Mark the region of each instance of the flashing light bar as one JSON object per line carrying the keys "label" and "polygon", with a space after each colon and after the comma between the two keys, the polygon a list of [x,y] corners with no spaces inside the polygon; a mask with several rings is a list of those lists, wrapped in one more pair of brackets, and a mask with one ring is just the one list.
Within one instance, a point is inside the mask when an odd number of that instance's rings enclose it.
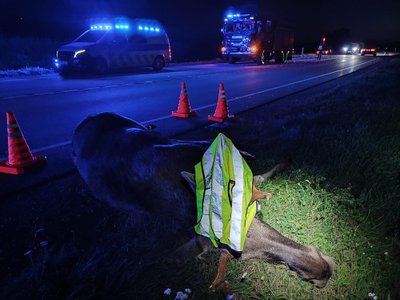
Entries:
{"label": "flashing light bar", "polygon": [[138,30],[143,31],[143,30],[146,31],[156,32],[160,32],[160,28],[156,27],[151,27],[139,25],[138,28]]}
{"label": "flashing light bar", "polygon": [[[130,26],[127,24],[115,24],[115,26],[113,27],[112,25],[106,24],[96,24],[98,25],[94,25],[90,26],[90,29],[93,30],[110,30],[114,28],[116,29],[121,30],[126,30],[130,29]],[[160,32],[160,28],[158,27],[148,26],[140,25],[136,28],[141,31],[143,30],[146,31],[156,32]]]}
{"label": "flashing light bar", "polygon": [[[96,24],[98,25],[94,25],[90,26],[90,29],[93,30],[109,30],[113,29],[113,27],[112,25],[108,24]],[[115,29],[119,29],[126,30],[130,28],[129,25],[125,24],[116,24],[114,27]]]}
{"label": "flashing light bar", "polygon": [[115,29],[124,29],[122,30],[126,29],[129,29],[129,25],[125,24],[116,24],[115,27]]}
{"label": "flashing light bar", "polygon": [[[239,14],[228,14],[227,17],[229,19],[243,17],[248,17],[252,20],[255,18],[252,16],[249,15],[251,14],[241,14],[237,13]],[[227,19],[224,20],[227,21]]]}
{"label": "flashing light bar", "polygon": [[112,29],[112,25],[106,24],[100,24],[96,25],[92,25],[90,28],[92,30],[110,30]]}

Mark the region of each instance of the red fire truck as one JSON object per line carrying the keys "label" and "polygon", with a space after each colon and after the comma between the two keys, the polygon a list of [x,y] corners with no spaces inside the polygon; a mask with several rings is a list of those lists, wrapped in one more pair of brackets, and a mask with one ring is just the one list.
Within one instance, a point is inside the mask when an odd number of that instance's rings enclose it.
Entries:
{"label": "red fire truck", "polygon": [[278,63],[282,63],[292,59],[294,42],[294,30],[292,24],[285,22],[281,22],[260,17],[253,16],[249,14],[228,14],[224,20],[223,26],[221,30],[224,36],[221,50],[223,57],[227,59],[231,64],[243,59],[251,59],[260,64],[264,64],[273,59]]}

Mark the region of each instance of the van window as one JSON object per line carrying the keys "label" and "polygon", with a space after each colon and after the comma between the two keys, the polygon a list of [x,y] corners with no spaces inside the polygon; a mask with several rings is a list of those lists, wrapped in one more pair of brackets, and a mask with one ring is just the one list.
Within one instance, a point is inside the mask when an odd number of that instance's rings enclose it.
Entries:
{"label": "van window", "polygon": [[75,42],[92,42],[92,43],[96,42],[104,36],[107,31],[99,30],[89,30],[87,31],[76,39]]}
{"label": "van window", "polygon": [[127,43],[127,38],[125,33],[121,31],[112,31],[107,37],[107,42],[113,45],[122,45]]}
{"label": "van window", "polygon": [[168,44],[168,42],[165,35],[156,35],[152,36],[148,36],[147,39],[148,43],[151,44]]}
{"label": "van window", "polygon": [[133,34],[128,37],[129,44],[146,44],[147,42],[147,40],[145,36],[141,34]]}

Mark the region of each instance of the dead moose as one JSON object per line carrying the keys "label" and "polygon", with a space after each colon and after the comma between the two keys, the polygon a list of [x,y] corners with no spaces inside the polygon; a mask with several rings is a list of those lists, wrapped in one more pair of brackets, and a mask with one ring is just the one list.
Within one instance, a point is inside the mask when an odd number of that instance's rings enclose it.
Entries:
{"label": "dead moose", "polygon": [[[191,174],[183,171],[190,171],[201,158],[210,143],[202,141],[183,141],[167,139],[160,134],[130,119],[111,113],[104,113],[86,118],[76,129],[73,138],[73,159],[82,177],[95,197],[106,202],[115,207],[127,209],[135,213],[155,215],[173,220],[182,235],[189,241],[177,250],[201,253],[212,249],[211,242],[206,238],[197,236],[194,232],[193,227],[196,221],[196,206],[193,193],[185,186],[183,177],[193,184]],[[272,263],[283,263],[305,280],[311,282],[321,288],[326,285],[334,270],[334,263],[332,258],[324,254],[316,247],[309,245],[302,245],[284,236],[264,222],[255,218],[248,232],[241,259],[259,258]],[[228,252],[221,250],[220,262],[217,276],[210,288],[215,288],[223,282],[229,256]],[[254,177],[256,183],[269,179],[280,166],[278,165],[268,173]],[[259,198],[268,198],[271,194],[260,192],[253,186],[252,200]]]}

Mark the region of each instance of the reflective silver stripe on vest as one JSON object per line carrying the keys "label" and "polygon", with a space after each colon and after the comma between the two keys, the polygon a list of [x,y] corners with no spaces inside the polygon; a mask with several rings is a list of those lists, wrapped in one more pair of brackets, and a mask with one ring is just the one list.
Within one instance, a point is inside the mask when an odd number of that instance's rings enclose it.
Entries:
{"label": "reflective silver stripe on vest", "polygon": [[232,146],[232,158],[234,170],[235,178],[235,185],[232,191],[232,205],[231,220],[230,237],[229,235],[230,243],[230,247],[237,251],[241,251],[241,238],[243,211],[243,204],[244,190],[243,192],[244,184],[244,174],[243,159],[240,153],[236,148],[237,147]]}
{"label": "reflective silver stripe on vest", "polygon": [[[219,239],[222,237],[223,224],[222,221],[222,199],[224,187],[224,183],[223,168],[224,160],[223,153],[222,149],[229,147],[226,143],[225,139],[221,135],[219,138],[218,144],[215,151],[216,151],[213,170],[212,181],[212,193],[211,198],[212,204],[212,214],[211,216],[212,228],[216,237]],[[215,167],[216,164],[219,167]]]}
{"label": "reflective silver stripe on vest", "polygon": [[213,151],[210,146],[210,148],[208,148],[203,157],[203,168],[205,177],[204,180],[204,184],[205,190],[203,208],[203,216],[207,216],[201,218],[200,229],[200,234],[209,237],[210,223],[209,215],[210,207],[210,198],[211,194],[212,176],[213,160],[214,155]]}

